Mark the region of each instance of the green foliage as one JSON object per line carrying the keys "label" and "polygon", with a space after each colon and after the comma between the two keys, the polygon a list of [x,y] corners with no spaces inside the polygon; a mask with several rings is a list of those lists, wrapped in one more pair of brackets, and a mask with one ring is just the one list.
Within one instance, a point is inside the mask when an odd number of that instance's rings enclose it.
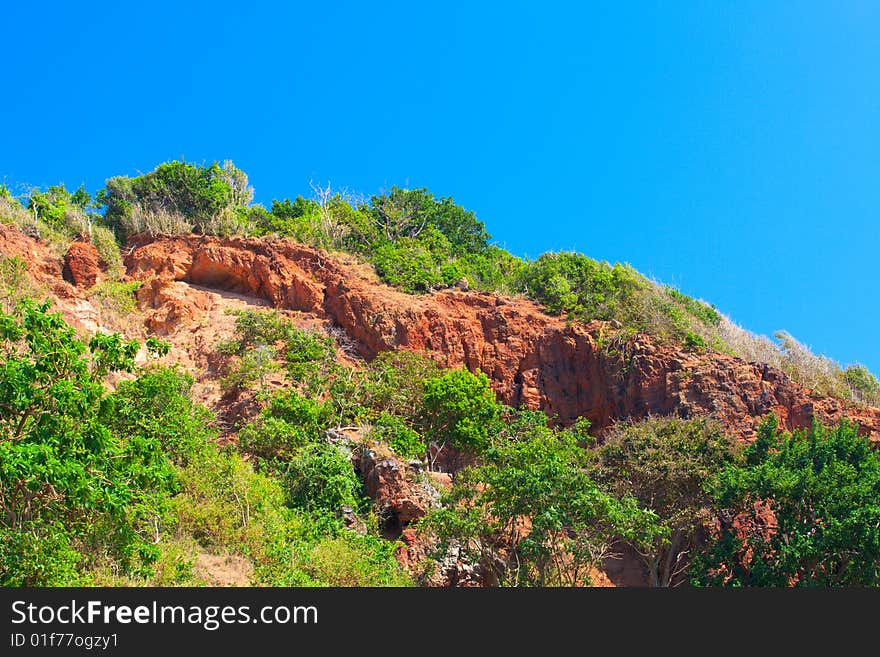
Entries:
{"label": "green foliage", "polygon": [[0,255],[0,310],[11,312],[20,300],[29,297],[36,297],[40,291],[36,285],[32,282],[27,273],[27,262],[19,256],[5,257]]}
{"label": "green foliage", "polygon": [[217,433],[209,428],[213,417],[206,409],[193,403],[190,397],[193,381],[192,377],[175,367],[147,370],[134,380],[120,382],[115,392],[106,399],[102,407],[105,424],[119,435],[125,435],[131,440],[149,441],[160,449],[162,454],[177,466],[184,467],[203,456]]}
{"label": "green foliage", "polygon": [[339,513],[344,506],[356,509],[361,505],[361,497],[359,493],[361,485],[348,458],[335,446],[321,442],[309,443],[297,452],[284,473],[284,481],[288,487],[291,503],[295,506],[311,511],[320,510],[332,513]]}
{"label": "green foliage", "polygon": [[0,314],[0,409],[0,501],[6,513],[0,521],[1,582],[5,585],[44,585],[79,581],[76,570],[100,559],[112,558],[120,569],[132,571],[147,567],[157,556],[156,548],[144,537],[145,530],[163,514],[173,482],[171,467],[152,440],[130,439],[114,432],[102,419],[106,393],[100,378],[105,372],[130,369],[138,345],[113,336],[95,336],[87,348],[57,314],[48,313],[48,304],[38,305],[23,300],[13,315]]}
{"label": "green foliage", "polygon": [[409,586],[413,583],[402,571],[395,557],[396,544],[370,536],[359,536],[349,532],[344,532],[331,538],[326,538],[317,543],[310,551],[304,569],[313,580],[327,586],[354,587],[374,587]]}
{"label": "green foliage", "polygon": [[256,420],[243,427],[239,434],[239,444],[241,449],[256,456],[281,469],[306,445],[322,440],[329,416],[328,406],[302,396],[292,389],[274,396],[267,407]]}
{"label": "green foliage", "polygon": [[262,468],[283,481],[291,505],[311,511],[317,510],[336,513],[344,506],[360,507],[360,484],[347,457],[323,439],[331,409],[330,405],[317,402],[302,396],[293,389],[288,389],[272,398],[259,418],[242,429],[239,435],[239,444],[242,449],[258,457]]}
{"label": "green foliage", "polygon": [[704,490],[704,482],[735,459],[735,445],[718,424],[703,418],[684,420],[673,418],[658,418],[617,426],[605,440],[597,453],[592,472],[601,486],[616,496],[633,496],[640,506],[655,513],[664,531],[656,535],[651,543],[641,548],[648,572],[648,581],[653,586],[667,586],[681,582],[688,561],[700,547],[698,533],[708,519],[706,511],[711,505],[711,498]]}
{"label": "green foliage", "polygon": [[705,349],[707,346],[704,338],[690,330],[687,330],[685,334],[683,345],[687,348],[698,350]]}
{"label": "green foliage", "polygon": [[672,287],[666,286],[663,291],[677,302],[691,315],[699,320],[708,327],[717,327],[721,322],[721,316],[714,307],[706,304],[684,294]]}
{"label": "green foliage", "polygon": [[865,366],[859,365],[851,365],[843,370],[843,379],[850,388],[854,397],[861,401],[874,404],[880,402],[880,383],[877,379]]}
{"label": "green foliage", "polygon": [[[74,331],[46,307],[25,301],[11,315],[0,315],[0,409],[0,498],[5,512],[0,519],[0,581],[3,585],[148,584],[159,585],[200,584],[193,565],[198,551],[241,555],[253,564],[253,583],[267,585],[404,585],[410,582],[394,560],[394,546],[373,536],[355,536],[342,528],[339,514],[343,507],[360,507],[360,484],[346,456],[322,440],[328,406],[306,399],[292,390],[273,398],[260,419],[241,432],[241,447],[252,449],[267,472],[257,472],[235,452],[217,449],[211,414],[191,401],[192,378],[173,368],[151,368],[121,383],[108,395],[100,379],[107,372],[132,369],[138,345],[115,336],[96,335],[87,346],[76,339]],[[151,337],[146,347],[153,356],[167,354],[169,345]]]}
{"label": "green foliage", "polygon": [[258,382],[260,390],[265,390],[267,383],[267,377],[272,373],[281,369],[275,360],[277,351],[272,347],[264,345],[260,345],[243,354],[228,369],[228,373],[220,381],[221,388],[227,390],[232,388],[239,389],[245,389],[250,387]]}
{"label": "green foliage", "polygon": [[426,438],[440,445],[448,443],[454,447],[479,452],[488,447],[490,440],[500,429],[501,406],[497,402],[487,376],[478,370],[475,375],[464,368],[450,371],[424,382],[423,408],[421,420]]}
{"label": "green foliage", "polygon": [[407,425],[402,418],[392,415],[386,411],[382,411],[374,422],[370,434],[371,438],[387,443],[400,458],[422,460],[425,456],[427,445],[418,433]]}
{"label": "green foliage", "polygon": [[122,272],[122,268],[123,264],[120,249],[113,232],[104,225],[94,224],[91,229],[90,241],[95,247],[102,262],[106,265],[108,273],[113,277],[118,277]]}
{"label": "green foliage", "polygon": [[30,209],[34,210],[37,218],[52,227],[75,236],[87,236],[89,232],[89,223],[90,219],[87,213],[91,202],[91,197],[82,186],[72,194],[62,185],[51,186],[44,192],[36,189],[32,191],[29,198],[25,202]]}
{"label": "green foliage", "polygon": [[287,337],[285,344],[285,356],[288,374],[293,382],[300,385],[311,394],[315,395],[326,390],[327,385],[334,376],[339,373],[340,366],[337,361],[335,344],[331,337],[314,332],[297,330],[293,329]]}
{"label": "green foliage", "polygon": [[[440,233],[435,230],[427,238],[434,237],[434,240],[405,237],[384,243],[376,248],[372,261],[378,274],[384,281],[409,293],[424,292],[445,283],[441,266],[447,264],[444,255],[443,247],[450,248],[451,246]],[[447,266],[446,273],[450,271]]]}
{"label": "green foliage", "polygon": [[545,254],[532,263],[525,272],[524,286],[530,296],[547,307],[550,312],[567,314],[588,319],[616,319],[635,294],[646,282],[632,270],[622,265],[611,266],[579,254],[562,252]]}
{"label": "green foliage", "polygon": [[489,237],[482,222],[478,221],[473,213],[455,204],[452,198],[435,199],[426,189],[410,190],[393,187],[388,193],[372,198],[370,213],[385,241],[394,241],[400,238],[418,238],[429,227],[433,227],[440,234],[444,236],[452,251],[458,255],[481,252],[487,248]]}
{"label": "green foliage", "polygon": [[228,161],[222,166],[216,162],[207,166],[195,165],[177,161],[159,164],[152,172],[132,178],[121,176],[108,179],[105,189],[98,193],[97,200],[106,207],[105,219],[123,240],[136,233],[145,231],[154,234],[168,230],[157,223],[150,223],[149,218],[167,214],[180,216],[197,232],[211,234],[224,234],[235,232],[243,209],[251,202],[252,192],[247,184],[247,176]]}
{"label": "green foliage", "polygon": [[440,372],[438,366],[425,355],[416,352],[399,350],[380,353],[370,364],[365,375],[362,390],[362,404],[367,407],[402,417],[410,421],[415,420],[420,412],[423,399],[425,381],[436,378]]}
{"label": "green foliage", "polygon": [[129,315],[137,310],[137,302],[136,293],[144,283],[139,281],[124,282],[109,280],[96,285],[89,293],[98,300],[101,308],[112,312],[117,316]]}
{"label": "green foliage", "polygon": [[[777,418],[771,415],[760,427],[757,440],[745,450],[743,463],[729,465],[709,480],[709,489],[717,505],[726,511],[710,551],[694,565],[694,578],[697,583],[742,586],[877,586],[880,582],[880,458],[868,441],[858,435],[858,426],[845,420],[835,427],[825,427],[815,422],[808,431],[791,434],[779,431]],[[735,525],[724,517],[738,519]]]}
{"label": "green foliage", "polygon": [[265,378],[270,372],[282,370],[278,357],[280,350],[289,380],[299,389],[313,397],[327,392],[344,369],[337,361],[335,343],[332,338],[314,331],[305,331],[298,329],[284,316],[274,311],[242,311],[237,314],[234,338],[217,343],[218,353],[233,357],[227,367],[227,374],[223,380],[224,387],[245,388],[257,381],[261,381],[261,388],[265,388]]}
{"label": "green foliage", "polygon": [[520,426],[520,435],[491,447],[486,453],[484,465],[467,469],[459,476],[447,507],[431,512],[423,522],[423,527],[438,536],[441,554],[454,543],[500,583],[537,586],[572,586],[590,583],[590,569],[599,565],[619,536],[638,545],[649,545],[663,531],[654,512],[640,510],[633,497],[616,498],[602,491],[591,478],[586,467],[585,453],[571,436],[555,433],[530,416]]}
{"label": "green foliage", "polygon": [[235,330],[236,338],[218,345],[218,352],[229,355],[241,355],[253,347],[273,345],[278,342],[286,339],[294,330],[291,324],[280,313],[273,311],[241,311],[236,313]]}

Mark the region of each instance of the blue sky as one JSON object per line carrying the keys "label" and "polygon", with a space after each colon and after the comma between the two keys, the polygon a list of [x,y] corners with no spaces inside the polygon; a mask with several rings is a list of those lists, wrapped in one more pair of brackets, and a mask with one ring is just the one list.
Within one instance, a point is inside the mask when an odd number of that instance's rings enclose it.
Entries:
{"label": "blue sky", "polygon": [[10,183],[86,185],[93,192],[111,175],[148,171],[160,162],[181,157],[200,163],[230,158],[248,173],[260,201],[307,193],[310,178],[369,194],[394,184],[427,187],[476,211],[499,243],[518,255],[536,256],[545,250],[576,249],[601,259],[629,262],[639,270],[712,302],[743,325],[765,335],[784,328],[815,349],[845,363],[859,361],[880,372],[877,257],[880,252],[880,2],[776,2],[368,3],[216,2],[75,3],[8,4],[0,52],[4,64],[0,109],[0,178]]}

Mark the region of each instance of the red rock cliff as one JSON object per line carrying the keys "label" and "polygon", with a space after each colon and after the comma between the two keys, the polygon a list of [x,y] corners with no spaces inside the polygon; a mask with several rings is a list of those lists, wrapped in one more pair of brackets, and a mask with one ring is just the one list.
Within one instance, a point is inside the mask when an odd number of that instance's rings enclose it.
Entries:
{"label": "red rock cliff", "polygon": [[363,266],[289,241],[181,236],[137,244],[125,260],[130,277],[179,281],[259,296],[280,307],[311,312],[331,319],[348,333],[368,360],[381,351],[400,348],[424,352],[444,366],[478,368],[487,374],[504,403],[542,409],[566,423],[584,415],[600,429],[620,419],[651,414],[714,415],[739,436],[750,440],[760,419],[772,410],[787,428],[804,427],[815,417],[828,422],[847,416],[860,421],[863,433],[880,440],[880,409],[858,408],[832,398],[817,398],[776,369],[717,353],[693,352],[657,344],[647,335],[614,342],[614,349],[599,347],[615,341],[614,330],[608,323],[571,324],[548,315],[532,302],[483,293],[451,291],[422,296],[405,295],[379,283]]}

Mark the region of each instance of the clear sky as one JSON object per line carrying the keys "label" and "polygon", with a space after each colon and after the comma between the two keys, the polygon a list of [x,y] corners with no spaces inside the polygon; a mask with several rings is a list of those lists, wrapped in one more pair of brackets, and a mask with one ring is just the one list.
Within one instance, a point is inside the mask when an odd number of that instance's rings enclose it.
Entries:
{"label": "clear sky", "polygon": [[748,328],[766,334],[784,328],[819,352],[880,371],[877,259],[880,249],[880,3],[874,2],[540,2],[188,2],[152,2],[8,3],[3,8],[0,177],[10,183],[85,185],[92,192],[110,175],[143,173],[163,161],[184,157],[195,162],[231,159],[249,174],[259,202],[307,193],[310,178],[370,194],[394,184],[428,188],[476,211],[499,243],[518,255],[536,256],[545,250],[576,249],[600,259],[629,262],[641,271],[707,300]]}

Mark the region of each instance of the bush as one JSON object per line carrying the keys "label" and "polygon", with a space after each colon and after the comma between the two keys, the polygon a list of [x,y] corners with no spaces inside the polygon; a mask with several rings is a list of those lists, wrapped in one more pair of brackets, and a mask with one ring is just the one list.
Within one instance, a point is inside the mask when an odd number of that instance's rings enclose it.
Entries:
{"label": "bush", "polygon": [[241,429],[238,434],[239,448],[245,452],[259,457],[272,463],[282,463],[288,460],[302,448],[306,445],[320,439],[321,435],[317,429],[302,425],[298,423],[294,424],[279,418],[264,414]]}
{"label": "bush", "polygon": [[248,206],[252,198],[252,191],[247,183],[247,176],[230,162],[201,166],[178,161],[159,164],[152,172],[132,178],[121,176],[107,180],[105,189],[98,193],[98,202],[106,206],[105,219],[123,240],[136,233],[147,232],[151,234],[188,232],[190,226],[197,232],[208,234],[227,234],[235,231],[239,217],[238,209]]}
{"label": "bush", "polygon": [[877,586],[880,581],[880,457],[867,439],[858,436],[858,426],[845,420],[835,427],[825,427],[815,421],[809,430],[792,434],[780,431],[777,417],[771,415],[760,427],[757,440],[745,450],[743,462],[730,464],[708,480],[708,487],[722,520],[709,551],[694,563],[695,583],[740,586]]}
{"label": "bush", "polygon": [[104,281],[90,290],[90,295],[98,299],[102,310],[109,310],[118,317],[129,315],[137,310],[137,302],[136,293],[144,283],[140,281],[123,282],[115,281]]}
{"label": "bush", "polygon": [[348,458],[335,447],[325,443],[311,443],[299,450],[290,463],[284,475],[291,502],[295,506],[311,511],[320,510],[332,513],[340,513],[343,507],[359,508],[361,504],[361,497],[359,493],[361,485]]}
{"label": "bush", "polygon": [[688,420],[673,418],[652,418],[645,421],[621,424],[612,429],[597,452],[592,470],[596,479],[604,489],[616,496],[633,496],[641,507],[655,513],[664,532],[656,535],[650,546],[641,547],[650,586],[668,586],[681,583],[689,560],[702,548],[698,533],[710,519],[706,511],[711,506],[712,498],[704,489],[704,483],[726,465],[733,463],[737,452],[734,440],[726,435],[719,424],[703,418]]}
{"label": "bush", "polygon": [[109,228],[101,225],[93,225],[91,233],[91,242],[95,247],[101,259],[106,266],[111,277],[117,277],[121,275],[123,263],[121,253],[114,234]]}
{"label": "bush", "polygon": [[370,536],[358,536],[349,532],[343,532],[337,536],[323,539],[310,549],[304,569],[317,583],[326,586],[355,587],[386,587],[409,586],[413,583],[402,570],[395,557],[396,544]]}
{"label": "bush", "polygon": [[425,437],[439,445],[447,443],[459,449],[466,449],[478,452],[488,447],[490,440],[500,429],[501,406],[497,403],[487,376],[481,372],[474,374],[465,369],[450,370],[435,378],[427,380],[424,385],[422,424],[425,430]]}
{"label": "bush", "polygon": [[383,410],[374,422],[370,433],[370,437],[388,444],[401,458],[424,460],[427,447],[424,441],[416,431],[407,426],[404,420]]}
{"label": "bush", "polygon": [[106,419],[108,402],[100,377],[110,371],[131,370],[138,345],[115,336],[95,336],[87,348],[58,314],[48,313],[49,304],[38,305],[23,300],[12,315],[0,314],[0,420],[0,502],[6,512],[0,520],[0,540],[4,569],[0,574],[0,585],[42,585],[76,582],[71,573],[109,560],[122,572],[148,572],[159,551],[146,537],[165,514],[174,484],[173,470],[155,436],[145,433],[127,435]]}
{"label": "bush", "polygon": [[410,351],[399,350],[381,353],[371,362],[364,378],[362,393],[362,402],[364,406],[413,421],[419,414],[422,406],[425,381],[436,378],[440,371],[437,365],[424,354]]}
{"label": "bush", "polygon": [[861,365],[852,365],[843,370],[843,377],[850,389],[854,398],[860,401],[875,404],[880,402],[880,383],[874,375],[865,367]]}
{"label": "bush", "polygon": [[185,467],[190,463],[203,457],[216,438],[216,431],[210,428],[213,417],[207,410],[191,402],[192,377],[177,368],[154,368],[143,372],[134,380],[120,382],[116,390],[104,403],[102,411],[106,424],[119,434],[128,436],[130,440],[136,437],[158,444],[162,451],[176,466]]}
{"label": "bush", "polygon": [[15,306],[21,299],[40,296],[41,291],[39,287],[32,282],[27,272],[27,262],[19,256],[8,257],[0,256],[0,310],[11,313]]}
{"label": "bush", "polygon": [[616,498],[601,491],[588,474],[584,452],[571,436],[556,433],[539,423],[531,422],[522,425],[520,435],[495,445],[487,451],[484,464],[464,471],[457,480],[447,507],[433,511],[422,521],[422,527],[439,538],[439,557],[453,544],[460,546],[464,556],[475,561],[502,584],[537,586],[575,586],[591,584],[591,569],[598,567],[620,537],[642,546],[664,533],[652,512],[640,510],[633,497]]}

